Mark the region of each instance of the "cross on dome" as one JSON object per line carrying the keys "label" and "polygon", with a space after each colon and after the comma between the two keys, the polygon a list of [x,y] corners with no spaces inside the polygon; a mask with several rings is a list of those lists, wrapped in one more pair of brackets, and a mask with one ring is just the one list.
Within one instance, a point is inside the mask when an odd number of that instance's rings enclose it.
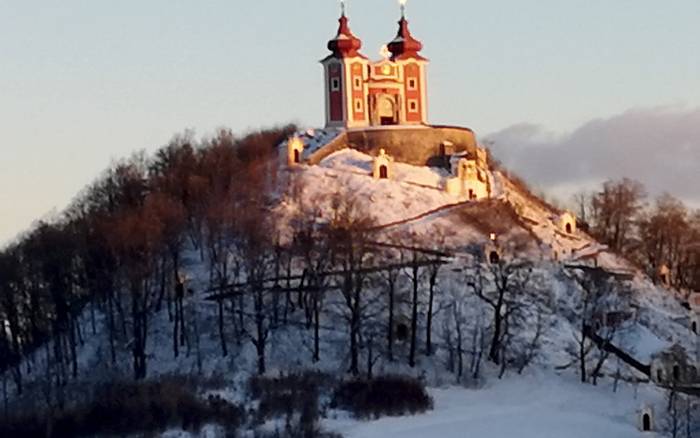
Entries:
{"label": "cross on dome", "polygon": [[399,2],[401,10],[401,16],[404,17],[405,17],[405,12],[407,1],[408,0],[399,0]]}
{"label": "cross on dome", "polygon": [[341,10],[341,16],[339,19],[339,26],[336,37],[328,42],[328,49],[333,52],[332,57],[339,58],[348,58],[357,57],[366,58],[359,51],[362,46],[362,41],[353,34],[349,26],[349,21],[346,15],[345,4],[345,0],[340,0]]}
{"label": "cross on dome", "polygon": [[426,60],[419,53],[423,46],[421,42],[413,37],[409,29],[408,22],[405,16],[405,10],[406,0],[399,0],[401,7],[401,18],[398,23],[399,25],[399,29],[396,37],[387,45],[392,54],[392,60],[403,60],[411,58],[418,60]]}

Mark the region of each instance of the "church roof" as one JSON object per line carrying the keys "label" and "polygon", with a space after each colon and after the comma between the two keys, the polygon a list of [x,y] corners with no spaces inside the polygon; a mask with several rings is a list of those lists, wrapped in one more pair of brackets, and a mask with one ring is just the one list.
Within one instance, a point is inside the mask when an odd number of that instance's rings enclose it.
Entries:
{"label": "church roof", "polygon": [[335,58],[339,59],[357,57],[368,59],[358,51],[362,48],[362,41],[354,35],[350,29],[347,18],[344,11],[339,20],[339,26],[337,34],[333,39],[329,41],[327,47],[333,53],[325,59]]}
{"label": "church roof", "polygon": [[399,29],[396,37],[388,45],[389,50],[392,54],[392,61],[409,59],[424,60],[428,60],[419,54],[423,47],[423,44],[418,40],[413,37],[409,29],[408,22],[404,16],[402,16],[399,22]]}

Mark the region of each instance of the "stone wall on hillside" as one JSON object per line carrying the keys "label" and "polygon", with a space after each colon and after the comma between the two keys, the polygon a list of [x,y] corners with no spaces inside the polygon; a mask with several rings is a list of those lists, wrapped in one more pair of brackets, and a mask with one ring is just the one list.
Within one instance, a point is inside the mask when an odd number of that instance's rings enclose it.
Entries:
{"label": "stone wall on hillside", "polygon": [[311,156],[308,160],[310,164],[316,164],[332,153],[348,147],[376,157],[382,148],[396,161],[419,166],[444,166],[449,165],[449,156],[461,152],[475,153],[477,145],[476,137],[473,131],[467,128],[436,126],[420,126],[416,127],[402,126],[391,126],[349,130],[330,144],[322,148]]}

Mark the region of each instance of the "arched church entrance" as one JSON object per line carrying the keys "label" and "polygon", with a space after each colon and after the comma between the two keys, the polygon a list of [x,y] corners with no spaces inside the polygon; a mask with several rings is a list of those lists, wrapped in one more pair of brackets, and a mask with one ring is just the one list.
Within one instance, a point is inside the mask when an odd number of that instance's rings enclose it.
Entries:
{"label": "arched church entrance", "polygon": [[396,97],[386,94],[384,94],[377,97],[376,108],[377,119],[381,125],[394,125],[398,124],[397,110]]}
{"label": "arched church entrance", "polygon": [[651,431],[651,419],[649,414],[645,413],[642,418],[642,431],[646,432]]}
{"label": "arched church entrance", "polygon": [[388,179],[388,169],[386,165],[381,165],[379,169],[379,178],[382,179]]}

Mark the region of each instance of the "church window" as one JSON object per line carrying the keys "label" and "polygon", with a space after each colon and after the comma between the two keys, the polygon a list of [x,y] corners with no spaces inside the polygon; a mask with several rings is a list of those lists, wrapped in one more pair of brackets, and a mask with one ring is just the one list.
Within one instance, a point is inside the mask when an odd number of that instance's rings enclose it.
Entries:
{"label": "church window", "polygon": [[361,112],[363,109],[362,103],[362,99],[357,98],[354,102],[355,102],[355,111],[357,112]]}
{"label": "church window", "polygon": [[409,78],[408,81],[408,89],[411,90],[417,90],[417,82],[416,78]]}
{"label": "church window", "polygon": [[331,78],[331,91],[339,91],[340,89],[340,79],[338,78]]}
{"label": "church window", "polygon": [[415,99],[410,99],[409,102],[409,111],[412,112],[418,112],[418,101]]}
{"label": "church window", "polygon": [[354,89],[357,90],[362,90],[362,79],[359,77],[355,77],[354,80]]}
{"label": "church window", "polygon": [[300,151],[298,150],[294,150],[294,163],[298,164],[301,162],[300,155]]}

